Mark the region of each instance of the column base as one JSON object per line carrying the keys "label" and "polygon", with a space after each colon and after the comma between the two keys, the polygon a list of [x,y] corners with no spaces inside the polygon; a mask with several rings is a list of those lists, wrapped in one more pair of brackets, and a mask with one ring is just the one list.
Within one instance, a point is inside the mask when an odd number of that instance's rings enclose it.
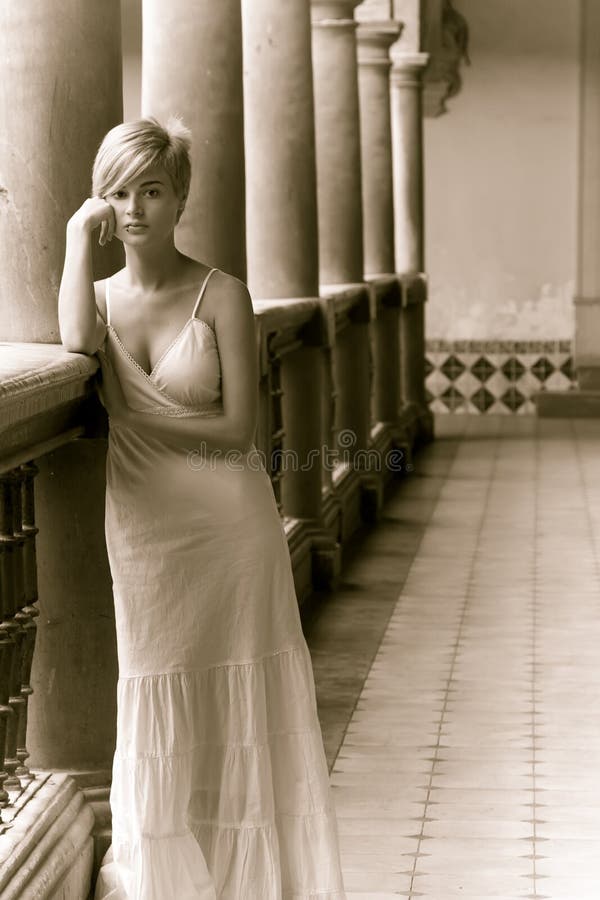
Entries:
{"label": "column base", "polygon": [[83,791],[84,797],[93,811],[95,824],[92,834],[94,851],[93,855],[92,884],[94,886],[102,860],[112,841],[112,818],[109,800],[110,792],[110,786],[90,788]]}
{"label": "column base", "polygon": [[[338,525],[337,518],[334,514],[333,527],[329,527],[325,521],[310,519],[288,519],[285,524],[285,528],[294,575],[295,587],[299,605],[302,606],[315,590],[336,590],[341,572],[341,545],[336,536]],[[333,511],[339,516],[339,508]]]}
{"label": "column base", "polygon": [[94,812],[70,774],[35,771],[36,779],[27,788],[21,805],[10,825],[0,837],[0,894],[4,900],[18,900],[25,897],[88,897],[91,890],[94,849]]}
{"label": "column base", "polygon": [[376,525],[380,519],[384,500],[384,490],[383,473],[380,472],[372,475],[365,475],[361,478],[360,495],[360,515],[363,522],[369,525]]}
{"label": "column base", "polygon": [[342,557],[341,544],[333,539],[325,530],[320,530],[313,536],[312,553],[312,576],[313,586],[316,591],[324,590],[329,592],[338,590],[341,573],[341,563]]}
{"label": "column base", "polygon": [[403,425],[406,430],[408,438],[412,448],[418,447],[431,442],[434,438],[434,416],[427,406],[413,402],[406,402],[402,408],[399,415],[399,422]]}
{"label": "column base", "polygon": [[433,414],[428,407],[422,406],[417,407],[417,445],[423,445],[429,443],[434,440],[435,436],[434,429],[434,418]]}
{"label": "column base", "polygon": [[600,390],[574,390],[570,391],[544,391],[534,395],[533,399],[536,406],[536,413],[539,418],[593,418],[600,417]]}
{"label": "column base", "polygon": [[284,527],[289,549],[298,604],[302,606],[312,592],[312,543],[310,534],[306,527],[306,520],[286,518],[284,522]]}

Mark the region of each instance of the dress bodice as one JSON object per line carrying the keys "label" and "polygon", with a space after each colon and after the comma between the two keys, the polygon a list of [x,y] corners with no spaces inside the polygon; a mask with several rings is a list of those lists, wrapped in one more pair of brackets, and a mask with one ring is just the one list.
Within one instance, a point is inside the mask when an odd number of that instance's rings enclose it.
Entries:
{"label": "dress bodice", "polygon": [[198,317],[198,311],[210,277],[217,269],[211,269],[203,281],[192,314],[149,373],[145,371],[124,345],[110,321],[110,279],[106,283],[106,333],[104,342],[98,353],[102,366],[111,365],[119,380],[129,407],[139,411],[149,411],[171,415],[182,415],[200,410],[218,411],[220,407],[220,397],[221,369],[215,332],[207,323]]}

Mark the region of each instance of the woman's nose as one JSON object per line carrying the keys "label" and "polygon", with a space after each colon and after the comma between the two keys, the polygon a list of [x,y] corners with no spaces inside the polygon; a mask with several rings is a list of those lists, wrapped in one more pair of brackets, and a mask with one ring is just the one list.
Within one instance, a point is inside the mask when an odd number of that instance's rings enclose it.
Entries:
{"label": "woman's nose", "polygon": [[131,215],[134,214],[139,215],[143,213],[142,205],[139,196],[138,198],[135,194],[131,194],[127,206],[127,213]]}

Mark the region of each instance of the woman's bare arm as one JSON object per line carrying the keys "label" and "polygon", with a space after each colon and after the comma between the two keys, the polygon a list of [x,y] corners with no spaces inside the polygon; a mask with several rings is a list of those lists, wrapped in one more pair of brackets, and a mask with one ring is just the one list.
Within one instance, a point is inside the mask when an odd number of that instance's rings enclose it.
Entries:
{"label": "woman's bare arm", "polygon": [[59,292],[58,311],[61,340],[66,349],[73,352],[92,354],[96,351],[102,339],[105,327],[96,307],[92,269],[91,246],[91,235],[93,230],[104,222],[110,222],[115,217],[111,206],[101,198],[89,198],[70,219],[67,226],[65,259]]}

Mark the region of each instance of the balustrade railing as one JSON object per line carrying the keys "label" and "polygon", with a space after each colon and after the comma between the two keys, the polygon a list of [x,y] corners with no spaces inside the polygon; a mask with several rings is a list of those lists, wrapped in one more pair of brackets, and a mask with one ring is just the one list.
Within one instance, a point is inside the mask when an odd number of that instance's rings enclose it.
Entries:
{"label": "balustrade railing", "polygon": [[2,620],[0,624],[0,748],[4,748],[0,765],[0,807],[7,807],[21,792],[34,777],[25,763],[29,756],[26,744],[28,704],[32,690],[30,679],[36,633],[37,601],[37,579],[35,546],[34,479],[37,469],[32,461],[0,474],[0,599]]}
{"label": "balustrade railing", "polygon": [[[97,369],[96,361],[82,356],[76,357],[56,345],[0,344],[0,835],[9,830],[19,809],[43,782],[29,766],[28,726],[33,700],[32,672],[40,611],[38,607],[38,573],[36,543],[38,528],[36,522],[35,483],[38,468],[34,460],[89,432],[99,402],[94,398],[91,377]],[[42,692],[51,690],[52,685],[41,684]]]}

